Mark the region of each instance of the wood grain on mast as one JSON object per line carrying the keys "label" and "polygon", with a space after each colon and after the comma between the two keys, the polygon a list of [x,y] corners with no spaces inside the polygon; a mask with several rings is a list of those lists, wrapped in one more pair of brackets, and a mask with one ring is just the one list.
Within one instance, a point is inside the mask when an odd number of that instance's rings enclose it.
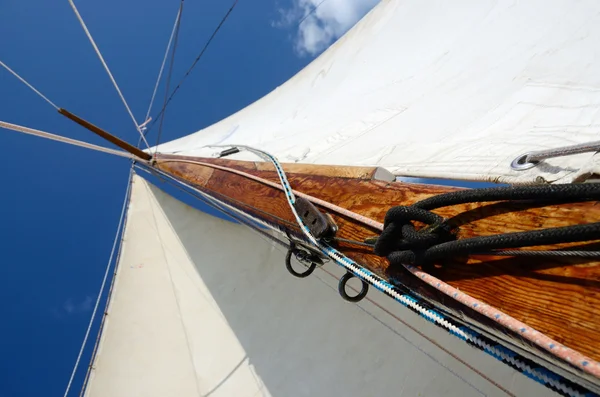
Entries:
{"label": "wood grain on mast", "polygon": [[[452,260],[436,268],[433,275],[445,282],[527,324],[557,341],[596,360],[600,360],[600,315],[600,262],[591,259],[474,256],[460,260]],[[283,164],[292,188],[380,222],[389,208],[396,205],[408,205],[431,196],[456,190],[450,187],[383,181],[374,178],[378,168]],[[162,155],[157,155],[155,167],[189,184],[254,216],[299,234],[297,225],[282,191],[233,173],[193,163],[203,162],[239,170],[279,183],[277,175],[267,163]],[[434,211],[450,220],[458,228],[458,237],[462,238],[584,223],[600,216],[600,208],[593,202],[533,207],[492,203],[458,205]],[[389,269],[388,261],[371,253],[369,249],[341,242],[339,249],[349,257],[385,278],[395,276],[416,287],[418,282],[413,275],[401,269]],[[320,209],[332,215],[339,227],[338,237],[360,241],[379,233],[373,228],[326,209]],[[564,245],[540,248],[572,247],[577,244]],[[450,299],[437,294],[438,301]],[[436,294],[430,288],[425,293]]]}

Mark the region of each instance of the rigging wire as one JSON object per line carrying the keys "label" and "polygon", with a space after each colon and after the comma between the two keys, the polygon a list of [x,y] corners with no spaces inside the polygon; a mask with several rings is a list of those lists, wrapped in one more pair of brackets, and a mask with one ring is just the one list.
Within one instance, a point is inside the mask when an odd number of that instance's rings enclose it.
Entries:
{"label": "rigging wire", "polygon": [[491,250],[493,251],[479,252],[474,252],[473,255],[483,255],[506,256],[516,256],[539,257],[567,257],[590,258],[595,258],[600,257],[600,251],[576,250]]}
{"label": "rigging wire", "polygon": [[[168,98],[169,90],[171,81],[175,58],[176,51],[178,42],[179,32],[181,24],[181,17],[183,10],[184,0],[180,1],[179,16],[177,21],[176,26],[173,48],[171,55],[169,70],[166,82],[165,94],[163,106],[167,107],[166,106],[166,102]],[[156,154],[160,140],[161,135],[165,116],[166,112],[164,110],[160,117],[160,121],[159,128],[156,141],[156,145],[155,154]]]}
{"label": "rigging wire", "polygon": [[[595,258],[600,257],[600,251],[584,250],[492,250],[488,251],[474,251],[473,255],[509,256],[543,257],[566,257],[589,258]],[[372,249],[374,248],[374,243],[365,242],[337,237],[330,239],[335,242],[339,242],[359,246],[361,246]]]}
{"label": "rigging wire", "polygon": [[[289,249],[289,244],[281,240],[275,236],[266,232],[251,222],[240,215],[236,215],[233,211],[228,211],[220,205],[218,201],[209,196],[205,197],[192,191],[188,190],[190,187],[168,175],[161,172],[165,176],[164,181],[179,190],[201,201],[212,208],[219,211],[224,214],[231,217],[253,231],[258,233],[269,241],[273,242],[287,250]],[[497,387],[508,395],[515,396],[495,381],[476,368],[472,366],[460,357],[449,350],[425,334],[417,328],[372,299],[367,296],[365,299],[375,306],[386,313],[390,316],[433,344],[476,373],[489,382]],[[138,166],[135,167],[158,177],[151,169]],[[322,267],[318,267],[326,274],[333,278],[337,278],[333,273]],[[326,281],[317,276],[320,281],[329,286]],[[353,286],[349,285],[348,287],[358,292]],[[186,190],[177,184],[186,186]]]}
{"label": "rigging wire", "polygon": [[[578,391],[573,388],[571,382],[553,373],[550,377],[547,373],[548,369],[542,367],[543,371],[529,364],[527,359],[519,357],[502,345],[493,345],[484,335],[465,327],[461,327],[449,318],[432,309],[427,301],[421,301],[415,298],[412,293],[400,284],[392,284],[358,264],[327,244],[316,239],[297,213],[295,207],[296,200],[283,169],[277,159],[267,152],[247,146],[239,145],[227,145],[242,150],[249,151],[272,163],[284,189],[289,206],[306,238],[316,247],[342,267],[346,269],[348,275],[359,278],[364,283],[372,285],[385,294],[422,315],[441,327],[446,328],[450,333],[479,347],[494,357],[513,366],[545,386],[557,389],[569,395],[580,395]],[[523,323],[505,314],[498,312],[503,318],[500,323],[508,323],[521,329],[523,337],[531,340],[532,336],[524,333],[530,328]],[[577,354],[578,367],[585,370],[589,359],[584,356]],[[554,345],[560,344],[549,338],[537,335],[536,338],[543,339]],[[481,313],[491,318],[493,311],[488,308],[488,312]],[[477,304],[473,306],[478,312],[482,309]],[[535,343],[540,345],[540,341],[536,339]],[[438,287],[442,283],[438,280]],[[221,147],[217,145],[213,147]]]}
{"label": "rigging wire", "polygon": [[148,148],[150,147],[140,127],[117,83],[110,70],[91,34],[79,12],[73,1],[74,0],[68,0],[75,14],[88,38],[101,62],[104,67],[116,90],[126,108],[126,109],[134,123],[138,132]]}
{"label": "rigging wire", "polygon": [[[537,250],[496,250],[494,251],[477,251],[472,253],[476,255],[520,256],[576,257],[600,257],[600,251],[574,250],[543,251]],[[382,231],[384,225],[369,218],[332,204],[328,202],[292,189],[292,191],[295,195],[306,199],[317,205],[324,207],[338,214],[352,219],[376,230]],[[171,159],[168,158],[161,161],[166,164],[170,162],[195,164],[229,172],[283,191],[283,187],[279,184],[242,171],[205,162],[189,160]],[[375,246],[375,242],[359,241],[335,237],[332,241],[345,243],[365,247],[371,249]],[[588,185],[584,185],[586,190],[594,190]],[[469,196],[474,193],[470,191],[467,191]],[[426,200],[429,202],[436,196]],[[280,222],[287,222],[281,218]],[[565,189],[558,187],[562,191]],[[220,146],[210,146],[213,147],[222,147]],[[452,197],[446,199],[452,199]]]}
{"label": "rigging wire", "polygon": [[4,63],[0,60],[0,66],[4,67],[4,68],[12,74],[23,83],[49,104],[57,110],[59,110],[59,107],[55,104],[39,91],[23,78]]}
{"label": "rigging wire", "polygon": [[109,272],[117,246],[124,221],[126,210],[128,206],[131,189],[133,173],[133,163],[129,173],[129,174],[125,196],[122,207],[119,221],[108,262],[105,271],[96,302],[95,303],[87,329],[80,349],[73,369],[63,397],[68,396],[73,380],[75,376],[89,336],[103,293],[109,273]]}
{"label": "rigging wire", "polygon": [[[379,231],[383,231],[383,224],[365,216],[356,213],[310,195],[295,190],[291,190],[296,196],[304,198],[315,204],[331,210],[339,214],[350,218],[362,223],[366,226],[371,227]],[[241,176],[258,182],[282,191],[284,191],[282,185],[260,177],[238,170],[210,163],[192,160],[175,160],[168,158],[160,160],[163,163],[173,162],[178,163],[186,163],[199,165],[221,170]],[[212,145],[210,147],[222,147]]]}
{"label": "rigging wire", "polygon": [[[158,173],[153,172],[153,168],[148,168],[137,166],[135,167],[149,173],[152,175],[169,184],[180,191],[185,193],[190,196],[199,200],[210,207],[246,226],[261,235],[287,249],[289,248],[289,244],[283,241],[263,230],[258,226],[253,223],[251,219],[235,213],[234,211],[228,210],[215,199],[210,196],[203,196],[197,193],[184,188],[175,183],[175,180],[170,178],[161,178]],[[187,187],[187,186],[178,181],[176,181],[180,184]]]}
{"label": "rigging wire", "polygon": [[327,0],[323,0],[319,3],[310,11],[299,21],[298,26],[298,27],[311,15]]}
{"label": "rigging wire", "polygon": [[[158,88],[166,62],[175,32],[179,23],[180,18],[181,14],[181,7],[180,7],[177,14],[167,46],[163,59],[159,72],[155,85],[148,109],[145,118],[145,124],[149,121],[150,114]],[[146,129],[142,126],[143,131]],[[141,136],[140,139],[141,142]]]}
{"label": "rigging wire", "polygon": [[22,126],[0,121],[0,128],[4,128],[10,130],[36,136],[68,144],[106,153],[131,159],[135,159],[139,161],[137,157],[130,153],[100,146],[85,142],[38,130]]}
{"label": "rigging wire", "polygon": [[[104,314],[101,318],[98,332],[90,360],[90,364],[88,365],[83,383],[80,392],[79,397],[83,397],[89,378],[91,372],[94,368],[93,366],[99,345],[106,319],[108,315],[107,312],[111,300],[112,294],[116,279],[116,273],[118,270],[118,266],[122,253],[122,246],[124,239],[124,231],[122,232],[119,247],[117,251],[113,273],[108,290],[106,300],[104,306]],[[123,225],[127,224],[128,214],[127,208],[123,220]],[[132,160],[131,167],[131,172],[135,172],[133,170],[137,163]]]}
{"label": "rigging wire", "polygon": [[154,119],[154,122],[150,126],[143,134],[147,134],[154,125],[156,123],[156,119],[161,116],[164,112],[166,108],[173,98],[181,86],[184,80],[187,78],[206,51],[208,47],[237,4],[239,0],[234,0],[234,2],[220,22],[208,40],[205,44],[203,48],[183,77],[179,82],[165,103],[160,111]]}

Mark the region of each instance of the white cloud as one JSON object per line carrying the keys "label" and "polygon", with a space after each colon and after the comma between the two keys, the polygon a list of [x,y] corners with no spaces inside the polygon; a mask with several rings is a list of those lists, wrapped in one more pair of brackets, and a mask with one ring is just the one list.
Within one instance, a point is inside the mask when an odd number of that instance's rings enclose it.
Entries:
{"label": "white cloud", "polygon": [[379,2],[379,0],[293,0],[293,6],[288,9],[279,8],[280,20],[272,24],[276,27],[294,27],[295,31],[294,43],[296,51],[302,55],[306,54],[315,55],[325,49],[348,30]]}
{"label": "white cloud", "polygon": [[70,298],[64,303],[63,308],[68,314],[75,314],[87,312],[92,309],[93,300],[91,296],[87,296],[83,301],[78,303],[74,303]]}

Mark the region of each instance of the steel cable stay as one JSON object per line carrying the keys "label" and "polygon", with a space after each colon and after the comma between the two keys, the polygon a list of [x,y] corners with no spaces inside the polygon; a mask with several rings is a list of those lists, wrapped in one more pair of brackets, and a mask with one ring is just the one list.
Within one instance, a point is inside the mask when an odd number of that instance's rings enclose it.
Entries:
{"label": "steel cable stay", "polygon": [[143,133],[139,123],[138,123],[129,106],[116,81],[107,64],[100,50],[94,40],[88,28],[73,1],[74,0],[68,0],[68,1],[83,29],[90,42],[101,62],[126,109],[135,125],[136,129],[140,135],[145,144],[149,149],[149,145]]}
{"label": "steel cable stay", "polygon": [[[144,123],[140,127],[144,132],[146,129],[148,124],[151,120],[150,115],[162,76],[169,52],[175,32],[179,24],[182,11],[181,5],[178,10],[174,24],[171,33],[159,71],[159,72],[150,101],[144,120]],[[138,144],[141,143],[142,138],[140,136]],[[183,3],[183,0],[180,2]]]}
{"label": "steel cable stay", "polygon": [[[184,1],[182,0],[179,7],[178,18],[176,22],[176,26],[175,30],[173,48],[172,50],[170,64],[167,78],[166,83],[164,101],[163,107],[165,107],[169,91],[173,70],[178,41],[179,34],[181,23],[181,17],[183,10]],[[162,132],[163,125],[166,112],[164,110],[160,116],[159,128],[156,140],[155,156],[158,149],[158,146]]]}
{"label": "steel cable stay", "polygon": [[144,132],[144,135],[147,135],[156,123],[158,118],[162,116],[170,102],[178,91],[185,80],[191,73],[197,64],[203,56],[216,35],[230,15],[236,6],[239,0],[235,0],[220,22],[211,35],[205,44],[200,52],[182,78],[166,100],[162,108],[153,119],[151,123]]}
{"label": "steel cable stay", "polygon": [[60,108],[53,102],[49,99],[31,84],[16,72],[7,65],[4,62],[0,61],[0,65],[4,68],[24,84],[34,92],[40,97],[57,110]]}

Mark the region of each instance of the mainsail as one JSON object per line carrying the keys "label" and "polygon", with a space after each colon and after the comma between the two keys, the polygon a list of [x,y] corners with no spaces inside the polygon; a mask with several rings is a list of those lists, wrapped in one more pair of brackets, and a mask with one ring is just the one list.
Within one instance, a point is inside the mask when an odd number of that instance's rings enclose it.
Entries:
{"label": "mainsail", "polygon": [[[528,168],[514,161],[526,153],[593,142],[600,106],[599,76],[594,70],[600,33],[599,6],[592,2],[516,3],[478,2],[429,4],[388,0],[380,3],[348,33],[302,71],[268,95],[227,118],[196,133],[147,150],[156,154],[149,167],[262,221],[265,225],[288,236],[293,251],[292,232],[299,226],[286,208],[296,204],[276,157],[289,165],[296,188],[352,209],[382,219],[381,207],[397,202],[391,195],[402,187],[387,187],[388,201],[371,210],[328,192],[319,174],[340,188],[349,171],[359,194],[368,197],[368,186],[356,184],[368,174],[375,179],[387,170],[396,175],[504,182],[514,184],[583,182],[598,170],[593,150],[550,156]],[[125,244],[106,326],[87,389],[89,395],[161,394],[176,391],[178,395],[379,395],[391,392],[434,395],[506,394],[531,395],[546,393],[510,367],[489,370],[491,363],[464,350],[449,354],[450,341],[440,343],[422,334],[423,322],[406,325],[419,334],[412,342],[385,319],[379,307],[393,303],[378,294],[379,301],[352,306],[330,299],[331,285],[319,275],[302,287],[286,275],[281,265],[285,258],[272,244],[240,226],[186,209],[136,177]],[[595,348],[577,336],[569,337],[567,347],[559,343],[564,328],[556,314],[536,314],[537,296],[523,308],[507,304],[508,315],[468,296],[470,290],[492,306],[503,307],[463,273],[454,283],[469,288],[466,295],[438,280],[421,287],[410,275],[403,275],[409,289],[436,302],[433,306],[485,333],[484,339],[462,337],[563,394],[578,395],[578,387],[594,385],[598,365]],[[376,287],[392,296],[388,269],[358,250],[347,248],[355,261],[368,263],[367,279],[376,281]],[[567,309],[553,278],[541,278],[537,288],[552,289],[553,309]],[[493,270],[488,279],[515,295],[522,280],[507,274],[497,279]],[[572,283],[564,287],[571,293],[597,299],[593,284]],[[367,171],[313,168],[308,165],[361,166]],[[444,327],[444,318],[424,308],[421,314]],[[343,236],[369,236],[352,225]],[[444,289],[469,309],[436,294]],[[226,147],[227,161],[207,162]],[[336,260],[338,253],[327,255],[356,277],[352,266]],[[470,369],[462,376],[456,365],[444,362],[453,359]],[[552,339],[526,324],[529,320],[556,339]],[[278,172],[254,162],[259,156]],[[595,277],[594,269],[584,271],[586,281]],[[285,195],[272,184],[280,178]],[[504,342],[519,352],[505,350]],[[544,212],[531,216],[546,219]],[[594,328],[592,321],[581,325]]]}
{"label": "mainsail", "polygon": [[[58,112],[130,153],[112,150],[4,122],[2,127],[132,158],[133,167],[177,185],[238,221],[216,218],[182,204],[135,174],[116,277],[85,387],[87,396],[374,395],[547,395],[550,389],[572,397],[600,391],[600,310],[600,268],[598,244],[600,185],[592,183],[598,173],[596,132],[600,110],[600,5],[591,1],[516,2],[468,1],[461,3],[384,0],[333,46],[282,86],[231,116],[196,133],[142,151],[47,100]],[[408,185],[396,182],[396,175],[540,185],[471,191],[439,186]],[[349,297],[346,282],[360,278],[364,294]],[[109,70],[72,0],[71,5],[110,76]],[[292,255],[307,266],[306,274],[291,269]],[[141,136],[150,119],[139,125],[129,111]],[[178,31],[182,5],[173,31]],[[423,317],[400,308],[399,302]],[[428,319],[440,329],[426,327]]]}
{"label": "mainsail", "polygon": [[[198,132],[159,146],[158,152],[207,157],[216,152],[205,145],[242,144],[263,148],[285,162],[383,166],[397,175],[517,183],[529,183],[542,180],[565,183],[594,172],[597,159],[592,153],[549,159],[534,169],[514,171],[510,163],[525,152],[555,148],[597,140],[600,109],[600,15],[600,5],[594,1],[573,2],[568,0],[515,2],[486,0],[453,2],[384,0],[344,36],[298,74],[263,98],[225,119]],[[231,158],[256,160],[246,154]]]}
{"label": "mainsail", "polygon": [[181,203],[140,177],[135,175],[115,283],[97,354],[91,368],[85,396],[325,396],[440,395],[459,396],[502,395],[547,395],[548,389],[483,353],[472,348],[440,330],[428,327],[427,320],[403,309],[381,293],[371,293],[368,300],[353,305],[338,298],[336,286],[340,271],[334,264],[327,264],[312,277],[302,280],[291,277],[283,265],[285,252],[269,240],[240,224],[214,217]]}

